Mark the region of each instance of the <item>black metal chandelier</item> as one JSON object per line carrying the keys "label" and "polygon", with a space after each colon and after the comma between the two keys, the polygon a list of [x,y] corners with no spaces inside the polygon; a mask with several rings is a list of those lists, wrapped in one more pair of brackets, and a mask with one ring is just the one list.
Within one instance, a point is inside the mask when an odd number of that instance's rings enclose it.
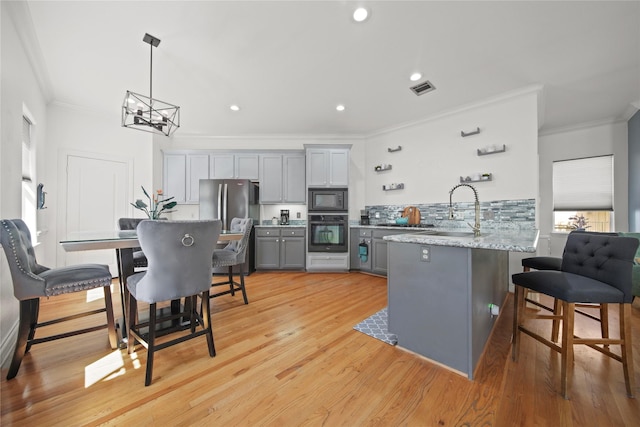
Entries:
{"label": "black metal chandelier", "polygon": [[180,107],[160,100],[154,99],[152,95],[153,48],[158,46],[161,40],[147,33],[142,40],[150,45],[150,91],[148,97],[131,91],[127,91],[122,107],[122,126],[163,135],[170,136],[180,125]]}

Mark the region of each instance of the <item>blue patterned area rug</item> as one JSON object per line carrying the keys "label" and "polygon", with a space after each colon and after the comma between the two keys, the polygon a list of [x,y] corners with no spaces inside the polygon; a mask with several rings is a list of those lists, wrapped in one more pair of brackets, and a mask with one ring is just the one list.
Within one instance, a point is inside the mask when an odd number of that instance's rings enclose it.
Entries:
{"label": "blue patterned area rug", "polygon": [[385,308],[376,313],[363,321],[354,326],[354,329],[365,334],[382,341],[388,344],[395,345],[397,344],[397,339],[396,335],[388,332],[388,314],[386,306]]}

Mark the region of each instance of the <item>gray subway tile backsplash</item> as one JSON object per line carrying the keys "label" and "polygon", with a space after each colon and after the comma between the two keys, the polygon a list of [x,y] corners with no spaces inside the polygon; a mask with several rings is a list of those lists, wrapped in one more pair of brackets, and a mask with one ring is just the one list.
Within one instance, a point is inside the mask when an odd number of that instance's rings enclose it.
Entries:
{"label": "gray subway tile backsplash", "polygon": [[[535,199],[520,199],[518,200],[505,200],[480,202],[480,215],[482,228],[489,229],[515,228],[520,229],[535,229],[536,208]],[[462,219],[449,220],[449,203],[421,204],[414,205],[420,210],[422,223],[435,225],[436,227],[457,228],[467,228],[467,222],[473,222],[475,214],[475,207],[473,202],[457,202],[453,204],[455,213]],[[364,208],[369,211],[371,225],[393,223],[396,218],[400,217],[403,210],[407,205],[371,205]],[[379,218],[376,218],[376,213],[379,213]]]}

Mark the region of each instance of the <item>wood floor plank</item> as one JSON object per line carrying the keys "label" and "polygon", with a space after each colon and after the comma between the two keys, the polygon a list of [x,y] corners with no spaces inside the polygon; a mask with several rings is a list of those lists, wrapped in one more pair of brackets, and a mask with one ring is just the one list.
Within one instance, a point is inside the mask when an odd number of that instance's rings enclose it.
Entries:
{"label": "wood floor plank", "polygon": [[[211,310],[217,356],[210,359],[204,337],[156,353],[152,386],[144,387],[145,350],[140,346],[133,355],[109,348],[106,331],[34,346],[24,360],[16,379],[6,381],[6,369],[2,371],[0,425],[5,426],[20,425],[203,425],[352,426],[361,425],[455,426],[459,425],[530,426],[573,426],[640,425],[640,399],[627,399],[621,364],[587,348],[576,348],[569,401],[559,396],[559,355],[533,340],[523,336],[519,362],[511,361],[512,297],[505,301],[473,381],[421,357],[353,330],[353,326],[387,305],[386,279],[358,273],[253,273],[246,280],[250,304],[243,304],[241,295],[213,298]],[[86,296],[77,294],[42,300],[42,317],[72,312],[79,306],[100,307],[101,301],[86,302]],[[640,384],[640,307],[632,309],[633,344],[636,384]],[[580,334],[599,333],[599,323],[577,315],[575,328]],[[617,334],[617,310],[611,310],[610,333]],[[543,335],[551,334],[549,325],[533,325]]]}

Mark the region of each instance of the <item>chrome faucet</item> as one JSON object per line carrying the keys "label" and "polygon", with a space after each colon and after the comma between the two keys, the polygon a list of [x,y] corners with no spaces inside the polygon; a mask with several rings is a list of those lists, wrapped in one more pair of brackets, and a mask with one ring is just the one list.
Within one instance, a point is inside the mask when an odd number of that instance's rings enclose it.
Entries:
{"label": "chrome faucet", "polygon": [[460,187],[467,187],[471,188],[474,193],[475,199],[475,224],[473,225],[466,223],[472,228],[475,237],[480,236],[480,205],[477,190],[471,184],[462,183],[455,186],[451,189],[449,193],[450,197],[449,212],[449,218],[450,220],[454,219],[454,211],[452,201],[452,197],[454,190]]}

